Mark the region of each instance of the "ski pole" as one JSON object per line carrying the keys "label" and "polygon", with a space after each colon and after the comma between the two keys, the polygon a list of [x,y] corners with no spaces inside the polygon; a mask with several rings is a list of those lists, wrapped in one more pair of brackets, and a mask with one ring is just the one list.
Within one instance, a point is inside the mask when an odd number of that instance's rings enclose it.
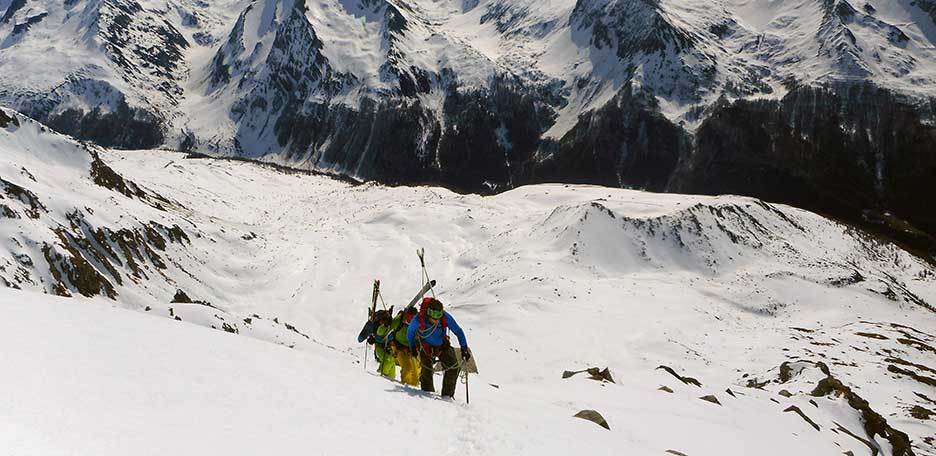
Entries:
{"label": "ski pole", "polygon": [[469,373],[466,369],[465,374],[465,382],[466,400],[466,404],[470,404],[469,393],[469,383],[468,381],[469,377]]}

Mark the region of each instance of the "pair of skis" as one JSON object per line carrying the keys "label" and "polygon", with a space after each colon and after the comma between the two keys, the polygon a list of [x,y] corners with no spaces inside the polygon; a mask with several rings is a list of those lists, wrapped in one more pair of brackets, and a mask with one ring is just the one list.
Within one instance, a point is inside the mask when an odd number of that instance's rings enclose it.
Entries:
{"label": "pair of skis", "polygon": [[[368,317],[367,321],[359,334],[359,341],[364,341],[368,336],[376,331],[374,324],[373,317],[376,312],[376,307],[378,299],[380,295],[380,281],[375,279],[372,294],[372,304],[368,311]],[[422,299],[424,295],[432,289],[436,284],[435,280],[431,280],[426,283],[407,305],[404,311],[414,307]],[[364,365],[364,369],[366,370],[367,353],[369,344],[365,344]]]}

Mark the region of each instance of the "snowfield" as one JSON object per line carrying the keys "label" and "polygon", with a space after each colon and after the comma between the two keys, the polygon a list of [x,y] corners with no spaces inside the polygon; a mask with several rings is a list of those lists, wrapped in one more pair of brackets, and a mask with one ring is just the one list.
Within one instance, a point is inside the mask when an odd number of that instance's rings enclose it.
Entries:
{"label": "snowfield", "polygon": [[[936,455],[933,420],[936,413],[936,268],[902,250],[811,212],[736,196],[706,197],[569,185],[532,185],[490,197],[456,194],[442,188],[361,184],[246,162],[193,158],[171,151],[112,151],[78,143],[12,111],[1,111],[0,132],[0,285],[0,331],[5,375],[0,380],[0,449],[6,454],[326,454],[503,454],[768,455]],[[470,405],[460,382],[454,404],[376,376],[373,359],[362,369],[363,346],[354,343],[369,304],[372,280],[379,277],[387,305],[403,306],[421,285],[416,249],[424,246],[436,293],[464,329],[481,373],[470,377]],[[608,367],[614,383],[562,372]],[[599,411],[611,429],[572,416],[583,410]],[[179,289],[194,303],[171,303]]]}

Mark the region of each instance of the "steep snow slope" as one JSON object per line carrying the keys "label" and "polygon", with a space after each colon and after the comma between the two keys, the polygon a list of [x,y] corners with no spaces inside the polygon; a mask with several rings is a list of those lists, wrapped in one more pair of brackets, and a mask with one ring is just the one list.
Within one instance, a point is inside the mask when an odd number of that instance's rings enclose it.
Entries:
{"label": "steep snow slope", "polygon": [[[448,403],[365,373],[351,358],[325,349],[291,350],[171,321],[149,318],[96,303],[76,303],[29,293],[0,290],[0,338],[6,347],[30,347],[10,352],[5,365],[19,375],[3,376],[0,385],[18,394],[5,396],[2,403],[0,441],[11,454],[93,454],[251,454],[257,452],[313,452],[327,454],[374,452],[405,455],[407,445],[418,439],[420,451],[449,454],[563,454],[571,452],[661,454],[665,449],[680,448],[698,454],[739,454],[756,447],[763,454],[834,452],[837,448],[790,414],[779,414],[761,391],[733,399],[728,409],[693,398],[695,387],[678,388],[671,396],[653,390],[657,383],[672,383],[668,374],[651,372],[627,378],[620,384],[602,384],[583,379],[556,380],[551,387],[535,389],[505,382],[498,389],[476,381],[471,405]],[[602,405],[604,415],[612,421],[610,432],[570,416],[580,406]],[[760,430],[736,433],[745,421],[762,424]],[[682,435],[666,435],[671,428],[684,429]],[[42,325],[41,333],[28,328]]]}
{"label": "steep snow slope", "polygon": [[[1,446],[43,455],[87,447],[87,452],[160,453],[186,442],[183,452],[228,451],[241,454],[261,444],[273,450],[370,451],[434,428],[446,431],[420,444],[428,451],[476,454],[546,454],[571,452],[659,454],[668,449],[689,454],[871,454],[867,443],[885,454],[936,454],[931,437],[934,389],[936,271],[905,252],[812,213],[747,198],[667,195],[585,186],[547,185],[524,187],[493,197],[458,195],[439,188],[359,185],[242,162],[184,158],[183,154],[160,151],[117,152],[82,146],[13,113],[0,129],[0,175],[3,179],[0,266],[5,284],[26,290],[0,292],[4,346],[24,346],[5,361],[19,376],[3,376],[3,388],[22,392],[3,403]],[[466,330],[482,374],[471,379],[472,403],[464,406],[461,384],[455,405],[435,400],[360,370],[361,347],[353,343],[368,304],[371,279],[380,278],[387,304],[402,305],[421,283],[415,248],[424,246],[439,295]],[[562,372],[608,366],[617,383],[601,383]],[[597,409],[610,422],[610,432],[570,416],[584,409]],[[178,288],[200,303],[170,303]],[[42,292],[76,295],[72,302],[37,295]],[[110,307],[115,305],[168,319],[147,318]],[[683,383],[658,365],[701,383]],[[124,366],[114,372],[77,366]],[[121,437],[126,426],[134,428],[132,441]],[[713,394],[721,405],[698,399]],[[793,404],[820,429],[798,416]],[[42,324],[42,334],[23,329]]]}

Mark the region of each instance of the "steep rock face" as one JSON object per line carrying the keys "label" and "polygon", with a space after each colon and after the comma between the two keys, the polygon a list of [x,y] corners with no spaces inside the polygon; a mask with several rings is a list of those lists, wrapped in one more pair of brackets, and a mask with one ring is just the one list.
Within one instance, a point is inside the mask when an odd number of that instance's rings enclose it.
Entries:
{"label": "steep rock face", "polygon": [[[912,54],[904,50],[910,42],[910,38],[898,27],[877,18],[867,10],[861,11],[847,0],[823,0],[821,5],[822,17],[816,36],[820,55],[832,61],[833,67],[843,74],[855,78],[865,78],[874,75],[873,65],[877,65],[892,76],[901,77],[910,73],[916,64]],[[878,38],[891,46],[875,49],[864,49],[868,46],[874,46],[866,39],[860,39],[853,28]],[[870,56],[864,55],[869,51],[874,53]]]}
{"label": "steep rock face", "polygon": [[[91,141],[103,146],[116,148],[137,149],[153,148],[163,143],[164,138],[162,118],[157,114],[143,108],[131,108],[122,95],[117,95],[116,110],[106,110],[96,106],[89,111],[76,108],[69,108],[55,114],[50,113],[43,115],[42,111],[30,111],[41,119],[45,119],[49,126],[60,132]],[[94,81],[83,81],[75,86],[94,85]]]}
{"label": "steep rock face", "polygon": [[917,6],[924,10],[930,15],[934,22],[936,22],[936,1],[930,0],[916,0]]}
{"label": "steep rock face", "polygon": [[85,26],[96,33],[96,39],[105,50],[109,58],[117,67],[126,81],[158,93],[174,105],[183,92],[178,83],[184,75],[183,54],[189,43],[176,27],[157,12],[144,9],[140,3],[134,0],[100,0],[99,2],[88,1],[83,15],[86,19]]}
{"label": "steep rock face", "polygon": [[544,144],[539,155],[526,163],[521,180],[532,182],[560,181],[593,183],[618,187],[631,187],[663,192],[680,156],[688,153],[691,147],[691,138],[689,134],[659,114],[655,98],[647,92],[628,86],[620,91],[610,103],[595,111],[582,115],[573,129],[559,140]]}
{"label": "steep rock face", "polygon": [[[321,53],[322,43],[305,16],[305,1],[270,2],[263,6],[250,5],[241,15],[228,39],[221,47],[212,61],[209,74],[209,91],[223,96],[225,92],[234,96],[229,115],[236,120],[236,146],[240,155],[254,156],[269,153],[271,145],[288,146],[293,132],[294,119],[303,115],[308,100],[336,95],[352,77],[337,73]],[[261,22],[258,29],[248,30],[244,26],[248,20]],[[300,144],[292,146],[292,150],[302,149]]]}
{"label": "steep rock face", "polygon": [[658,0],[578,0],[570,16],[570,25],[579,32],[587,35],[588,44],[599,50],[607,48],[612,50],[630,72],[636,72],[639,65],[644,73],[643,78],[650,86],[656,86],[658,91],[669,90],[671,96],[683,99],[698,99],[700,89],[713,87],[717,63],[714,57],[705,53],[695,45],[702,39],[694,31],[677,25]]}
{"label": "steep rock face", "polygon": [[[509,168],[533,155],[539,138],[554,117],[553,107],[561,101],[553,94],[556,88],[525,84],[522,79],[493,71],[491,63],[465,51],[463,45],[449,45],[432,32],[421,12],[404,4],[370,0],[345,4],[346,12],[361,16],[363,23],[347,25],[377,34],[376,59],[344,59],[323,43],[321,35],[331,33],[325,18],[314,16],[306,1],[282,1],[254,3],[241,14],[230,34],[213,59],[206,78],[209,103],[214,106],[230,103],[229,123],[236,131],[234,146],[205,139],[205,133],[216,126],[194,124],[190,149],[262,158],[296,166],[326,169],[390,183],[445,182],[456,188],[469,191],[507,188],[511,181]],[[427,45],[440,55],[436,62],[424,58],[423,41],[414,43],[414,36],[431,42]],[[455,67],[476,60],[478,65],[470,74]]]}
{"label": "steep rock face", "polygon": [[366,98],[355,108],[324,103],[306,103],[300,111],[279,118],[283,130],[292,133],[284,139],[294,152],[287,159],[304,160],[317,168],[343,171],[393,184],[444,182],[457,190],[489,192],[509,188],[512,178],[511,169],[533,155],[539,143],[534,139],[547,128],[552,114],[551,107],[510,80],[497,80],[491,89],[468,92],[450,89],[443,95],[442,124],[438,113],[423,104],[420,99],[400,96],[387,99]]}
{"label": "steep rock face", "polygon": [[[72,0],[59,5],[48,5],[43,2],[16,1],[5,11],[3,22],[15,23],[1,46],[14,60],[35,60],[37,68],[26,68],[52,74],[25,74],[22,82],[33,81],[39,83],[25,91],[9,93],[5,86],[0,91],[9,104],[65,133],[94,141],[104,146],[133,148],[152,147],[162,144],[165,136],[167,112],[177,105],[183,93],[181,83],[188,71],[183,56],[190,43],[161,12],[145,9],[140,2],[133,0]],[[72,38],[45,55],[45,50],[32,49],[51,39],[65,40],[64,35]],[[56,71],[65,72],[64,77],[52,87],[41,87]],[[40,68],[46,60],[52,69]]]}

